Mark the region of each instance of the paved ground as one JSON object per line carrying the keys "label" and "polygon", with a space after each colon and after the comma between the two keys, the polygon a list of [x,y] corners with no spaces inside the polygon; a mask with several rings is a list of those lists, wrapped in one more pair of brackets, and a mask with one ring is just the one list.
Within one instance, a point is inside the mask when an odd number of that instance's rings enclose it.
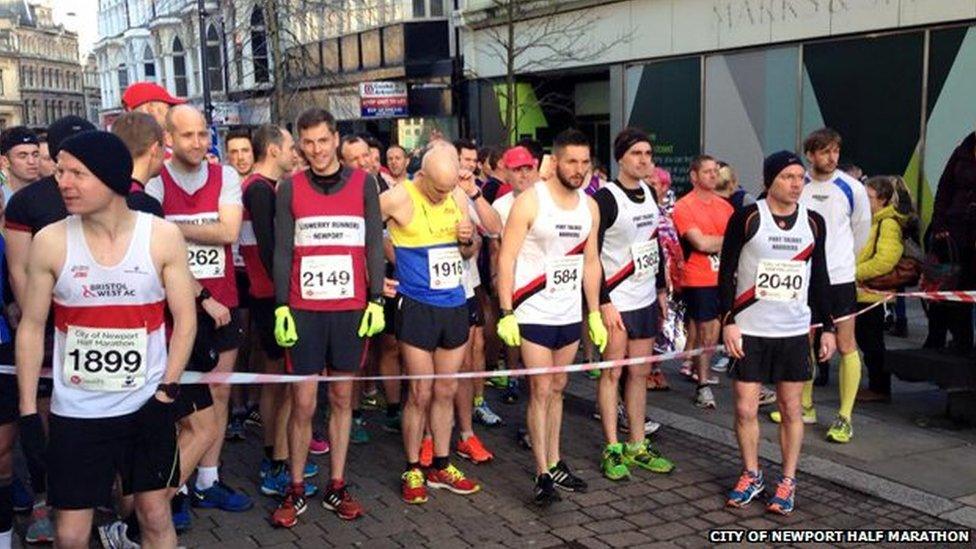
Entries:
{"label": "paved ground", "polygon": [[[593,404],[573,398],[568,403],[564,431],[564,453],[568,460],[591,484],[588,493],[566,495],[563,501],[544,511],[530,505],[530,454],[515,445],[512,426],[486,432],[484,439],[498,457],[494,463],[484,466],[457,463],[471,476],[484,481],[484,491],[469,498],[435,491],[425,506],[407,506],[399,501],[399,475],[403,461],[399,437],[385,433],[374,422],[370,427],[374,442],[352,449],[349,482],[368,510],[366,518],[346,523],[321,508],[319,498],[313,499],[299,526],[290,530],[273,530],[266,521],[274,501],[258,495],[255,509],[243,514],[196,511],[193,529],[180,539],[187,547],[314,547],[359,545],[371,547],[425,546],[448,547],[478,546],[543,547],[669,546],[694,547],[710,546],[705,535],[714,527],[769,528],[786,525],[808,528],[946,528],[949,524],[900,506],[801,474],[797,513],[786,518],[764,514],[761,504],[735,513],[725,509],[723,496],[738,474],[736,450],[665,427],[654,437],[660,448],[677,462],[677,470],[665,476],[638,473],[634,480],[616,483],[601,478],[597,468],[600,434],[599,424],[589,416]],[[222,471],[226,481],[253,494],[257,493],[256,470],[260,454],[255,431],[247,442],[229,445]],[[509,421],[522,417],[522,407],[493,404]],[[767,465],[767,471],[775,478],[779,471]],[[327,457],[314,458],[326,469]]]}

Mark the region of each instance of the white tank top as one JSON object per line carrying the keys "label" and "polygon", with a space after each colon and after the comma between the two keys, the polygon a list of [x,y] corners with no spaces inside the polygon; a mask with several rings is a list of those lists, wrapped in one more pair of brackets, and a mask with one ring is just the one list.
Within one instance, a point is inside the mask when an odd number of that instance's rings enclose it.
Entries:
{"label": "white tank top", "polygon": [[605,232],[600,256],[612,304],[621,312],[637,310],[653,304],[657,298],[656,279],[660,256],[657,232],[660,219],[660,211],[647,185],[640,181],[645,198],[643,203],[634,203],[616,183],[606,185],[617,205],[617,218]]}
{"label": "white tank top", "polygon": [[125,415],[137,411],[154,393],[165,371],[167,356],[164,316],[165,292],[150,253],[152,215],[138,212],[134,230],[125,257],[115,266],[102,266],[94,260],[85,239],[80,218],[72,215],[66,219],[67,250],[64,265],[55,284],[53,294],[55,330],[52,412],[60,416],[80,418],[101,418]]}
{"label": "white tank top", "polygon": [[793,227],[788,230],[778,228],[765,199],[756,202],[760,218],[757,233],[742,246],[736,276],[735,321],[744,335],[778,338],[808,334],[810,327],[811,313],[807,300],[811,269],[811,261],[815,240],[809,221],[807,208],[801,204]]}
{"label": "white tank top", "polygon": [[555,204],[545,183],[537,182],[534,187],[537,196],[538,210],[516,259],[513,304],[515,315],[520,324],[536,324],[557,326],[581,322],[582,302],[583,250],[592,226],[592,218],[585,194],[580,189],[576,206],[570,210],[564,210]]}

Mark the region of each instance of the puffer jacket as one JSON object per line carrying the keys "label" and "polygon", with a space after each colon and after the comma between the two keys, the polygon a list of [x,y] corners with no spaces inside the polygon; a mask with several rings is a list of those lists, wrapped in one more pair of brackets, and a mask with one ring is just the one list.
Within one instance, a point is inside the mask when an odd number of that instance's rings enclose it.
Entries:
{"label": "puffer jacket", "polygon": [[[872,215],[872,224],[867,242],[857,256],[856,271],[856,280],[859,284],[867,280],[890,273],[901,259],[904,251],[903,236],[903,227],[908,219],[903,215],[897,212],[893,206],[889,205]],[[873,303],[884,299],[881,294],[867,292],[859,287],[857,297],[859,303]]]}

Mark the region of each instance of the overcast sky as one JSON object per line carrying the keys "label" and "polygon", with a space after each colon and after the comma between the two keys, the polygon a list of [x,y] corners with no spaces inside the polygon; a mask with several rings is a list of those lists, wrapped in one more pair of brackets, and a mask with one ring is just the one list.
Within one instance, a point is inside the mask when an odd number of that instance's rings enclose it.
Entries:
{"label": "overcast sky", "polygon": [[98,0],[46,0],[48,4],[53,6],[54,19],[56,23],[61,23],[67,28],[79,34],[79,47],[82,58],[91,51],[92,45],[97,39],[98,26],[97,22]]}

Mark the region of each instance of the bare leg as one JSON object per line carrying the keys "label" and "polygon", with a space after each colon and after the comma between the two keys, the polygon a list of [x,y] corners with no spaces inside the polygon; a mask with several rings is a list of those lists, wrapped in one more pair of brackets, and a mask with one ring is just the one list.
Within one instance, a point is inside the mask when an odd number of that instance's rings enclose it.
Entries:
{"label": "bare leg", "polygon": [[94,512],[93,508],[80,510],[57,510],[55,524],[56,528],[55,539],[55,547],[62,549],[85,549],[89,548],[90,535]]}
{"label": "bare leg", "polygon": [[801,394],[804,382],[779,382],[777,386],[777,401],[782,417],[780,428],[780,441],[783,460],[783,476],[795,479],[798,460],[802,446],[804,426],[802,420]]}
{"label": "bare leg", "polygon": [[[453,425],[454,401],[458,386],[458,379],[436,379],[433,384],[433,395],[430,407],[430,426],[433,437],[435,457],[445,457],[450,454],[451,434]],[[436,374],[452,374],[458,372],[463,361],[466,348],[466,344],[454,349],[436,349],[433,356],[433,364]],[[469,399],[467,407],[470,416],[471,401]]]}
{"label": "bare leg", "polygon": [[[454,400],[460,439],[465,440],[473,434],[473,403],[475,387],[482,379],[460,379],[457,383],[457,387]],[[468,343],[464,347],[464,357],[460,371],[465,372],[472,371],[473,365],[472,350],[475,327],[471,327]]]}
{"label": "bare leg", "polygon": [[[230,394],[230,385],[224,384],[212,384],[210,387],[214,402],[212,408],[215,416],[216,428],[211,444],[200,461],[200,467],[215,467],[219,466],[221,452],[223,447],[228,418],[228,409]],[[238,351],[234,349],[220,353],[217,365],[214,369],[215,372],[232,372]]]}
{"label": "bare leg", "polygon": [[[647,389],[646,380],[651,368],[650,364],[629,365],[624,391],[625,407],[628,419],[630,432],[628,442],[635,444],[642,442],[645,436],[645,421],[647,401]],[[650,356],[653,352],[653,339],[629,340],[627,347],[627,357],[633,357]]]}
{"label": "bare leg", "polygon": [[291,395],[292,407],[288,427],[288,443],[291,479],[293,484],[304,484],[304,471],[307,460],[309,443],[312,435],[312,423],[317,403],[318,382],[314,380],[309,380],[291,384]]}
{"label": "bare leg", "polygon": [[[331,449],[330,459],[331,467],[331,480],[343,480],[349,444],[352,419],[352,402],[353,382],[349,381],[329,383],[329,400],[330,406],[329,429],[329,437]],[[334,374],[341,375],[341,371]]]}
{"label": "bare leg", "polygon": [[[433,384],[432,380],[410,380],[409,385],[408,396],[403,408],[402,419],[402,426],[404,447],[408,463],[418,463],[421,442],[428,409],[432,400]],[[434,372],[434,358],[432,354],[424,350],[405,343],[401,342],[400,349],[407,375],[417,375],[430,374]]]}
{"label": "bare leg", "polygon": [[140,546],[148,548],[171,548],[177,546],[177,536],[173,524],[169,502],[166,488],[154,491],[137,493],[134,497],[136,514],[139,524],[142,538]]}
{"label": "bare leg", "polygon": [[[609,444],[614,444],[618,442],[617,433],[617,422],[618,386],[622,372],[622,367],[616,367],[603,370],[598,382],[597,393],[598,407],[600,414],[605,440]],[[609,332],[609,339],[603,355],[605,360],[616,360],[624,358],[627,350],[627,336],[625,331],[613,328]]]}
{"label": "bare leg", "polygon": [[[542,474],[548,471],[548,455],[547,448],[548,442],[547,417],[552,394],[553,376],[544,374],[529,377],[528,382],[530,390],[526,421],[536,467],[536,475]],[[521,346],[522,359],[527,368],[543,367],[552,366],[554,358],[552,350],[523,339]]]}
{"label": "bare leg", "polygon": [[[560,451],[560,440],[563,410],[563,396],[565,388],[568,383],[568,374],[564,373],[552,375],[552,393],[549,404],[547,422],[547,465],[553,465],[559,462],[561,458]],[[558,366],[571,364],[577,352],[579,343],[575,342],[553,352],[554,365]]]}
{"label": "bare leg", "polygon": [[[761,384],[749,382],[733,381],[733,388],[735,399],[735,429],[740,452],[743,462],[744,468],[749,471],[759,471],[758,450],[759,438],[760,434],[758,420],[758,403]],[[784,415],[784,424],[786,419]]]}

